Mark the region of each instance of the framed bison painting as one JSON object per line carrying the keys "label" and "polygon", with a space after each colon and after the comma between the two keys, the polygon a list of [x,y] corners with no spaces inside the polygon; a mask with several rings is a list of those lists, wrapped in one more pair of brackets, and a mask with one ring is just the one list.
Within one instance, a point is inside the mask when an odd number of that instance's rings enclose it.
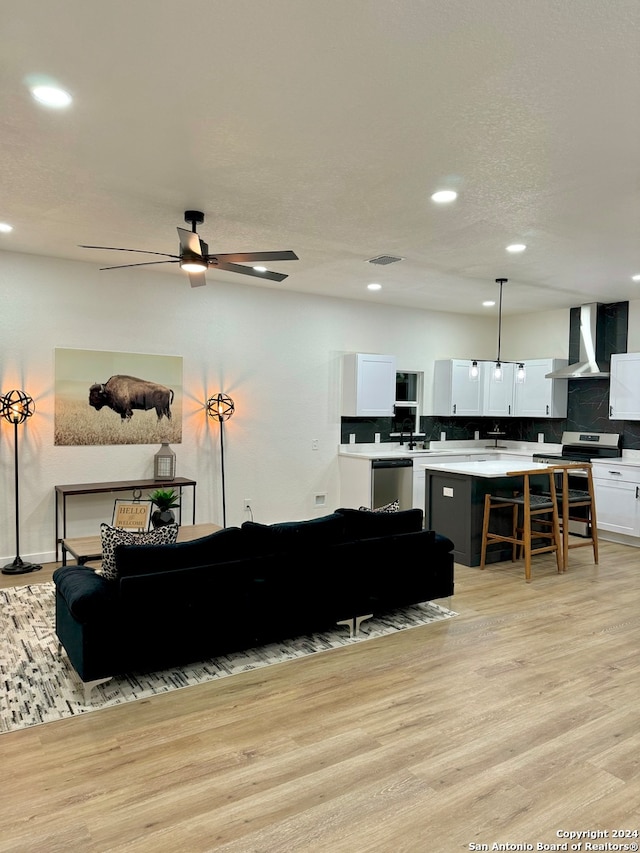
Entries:
{"label": "framed bison painting", "polygon": [[149,355],[144,354],[59,348],[55,350],[55,394],[54,445],[91,445],[180,443],[182,438],[182,358],[177,356]]}

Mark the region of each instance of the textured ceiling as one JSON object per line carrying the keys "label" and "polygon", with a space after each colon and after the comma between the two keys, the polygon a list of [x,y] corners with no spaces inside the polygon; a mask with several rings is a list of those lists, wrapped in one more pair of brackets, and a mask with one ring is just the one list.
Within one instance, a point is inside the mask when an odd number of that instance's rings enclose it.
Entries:
{"label": "textured ceiling", "polygon": [[[640,287],[630,276],[640,273],[640,4],[635,0],[207,0],[111,0],[107,2],[22,0],[3,9],[0,90],[1,163],[0,220],[12,223],[14,232],[0,235],[0,249],[81,260],[100,266],[147,258],[77,248],[80,242],[174,252],[185,208],[203,209],[207,219],[199,231],[213,252],[294,249],[301,261],[270,265],[290,277],[269,287],[422,308],[479,314],[481,300],[497,297],[496,277],[506,277],[505,314],[638,298]],[[48,75],[73,93],[74,105],[63,111],[49,111],[32,101],[25,83],[35,75]],[[449,206],[435,206],[429,195],[445,185],[458,189],[459,199]],[[187,298],[195,297],[184,273],[169,265],[150,269],[168,271]],[[221,280],[255,285],[255,279],[209,270],[208,288]],[[365,262],[381,253],[403,257],[403,262],[381,267]],[[504,248],[511,242],[526,242],[527,252],[511,257]],[[135,275],[132,271],[103,272],[105,288],[112,276]],[[373,280],[384,286],[373,296],[365,288]],[[149,272],[134,272],[143,289]]]}

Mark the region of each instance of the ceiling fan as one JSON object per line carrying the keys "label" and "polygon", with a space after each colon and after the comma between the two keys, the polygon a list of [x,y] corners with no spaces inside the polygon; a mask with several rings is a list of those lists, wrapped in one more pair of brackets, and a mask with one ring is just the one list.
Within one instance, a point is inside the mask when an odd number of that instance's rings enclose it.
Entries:
{"label": "ceiling fan", "polygon": [[106,267],[101,269],[105,270],[168,263],[179,263],[181,268],[187,273],[192,287],[202,286],[206,284],[205,273],[206,269],[211,267],[226,271],[239,273],[279,282],[284,280],[288,275],[269,271],[262,265],[246,266],[242,264],[266,261],[298,260],[298,256],[292,251],[241,252],[222,254],[209,254],[208,245],[197,235],[196,226],[204,222],[204,213],[200,211],[188,210],[184,213],[185,222],[191,223],[192,231],[177,227],[180,244],[180,254],[173,254],[134,249],[127,249],[114,247],[81,245],[80,248],[101,249],[159,255],[172,260],[147,262]]}

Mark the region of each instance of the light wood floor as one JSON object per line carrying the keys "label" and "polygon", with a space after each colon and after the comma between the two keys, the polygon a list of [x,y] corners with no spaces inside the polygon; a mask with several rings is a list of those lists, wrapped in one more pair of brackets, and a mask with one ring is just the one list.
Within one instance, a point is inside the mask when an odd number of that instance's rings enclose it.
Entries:
{"label": "light wood floor", "polygon": [[[552,556],[535,557],[532,584],[524,584],[522,565],[496,564],[483,571],[459,566],[451,606],[461,614],[455,619],[137,703],[0,736],[0,850],[27,853],[224,851],[228,853],[402,853],[444,853],[473,849],[470,845],[561,843],[556,831],[640,829],[640,550],[602,542],[601,566],[592,565],[590,548],[572,551],[569,572],[557,576]],[[50,567],[23,579],[22,583],[50,578]]]}

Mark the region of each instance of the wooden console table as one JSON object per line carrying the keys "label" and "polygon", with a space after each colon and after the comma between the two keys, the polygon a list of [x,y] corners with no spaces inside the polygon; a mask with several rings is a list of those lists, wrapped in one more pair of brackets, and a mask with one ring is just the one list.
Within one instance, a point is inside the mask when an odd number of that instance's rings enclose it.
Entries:
{"label": "wooden console table", "polygon": [[[62,540],[67,538],[66,532],[67,520],[67,498],[75,496],[114,492],[132,491],[162,488],[173,488],[178,490],[181,499],[185,488],[190,486],[193,490],[192,524],[195,524],[196,504],[196,480],[181,477],[177,477],[170,481],[160,481],[153,479],[131,480],[96,483],[55,485],[56,503],[55,534],[55,556],[57,562],[59,550]],[[178,523],[182,523],[182,515],[181,500],[178,510]]]}

